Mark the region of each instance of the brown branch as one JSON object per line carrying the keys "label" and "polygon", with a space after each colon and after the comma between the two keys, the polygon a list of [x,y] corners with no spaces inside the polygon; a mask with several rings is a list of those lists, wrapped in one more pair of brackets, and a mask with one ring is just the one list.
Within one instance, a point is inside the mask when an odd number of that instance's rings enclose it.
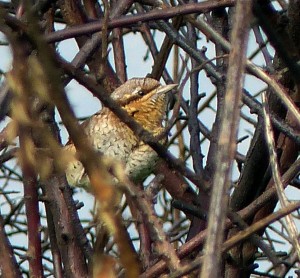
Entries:
{"label": "brown branch", "polygon": [[[22,141],[26,149],[26,155],[30,154],[30,160],[25,161],[25,166],[30,163],[34,163],[35,171],[40,173],[41,179],[45,178],[45,174],[40,172],[42,164],[48,165],[49,161],[49,156],[41,163],[36,162],[44,157],[35,156],[35,146],[41,145],[45,148],[52,146],[53,155],[58,156],[58,144],[49,130],[55,132],[56,128],[45,126],[41,118],[42,118],[40,109],[45,107],[45,98],[50,97],[49,91],[54,90],[58,90],[58,84],[60,77],[56,69],[51,62],[51,48],[41,40],[41,34],[39,28],[36,23],[34,16],[26,14],[30,23],[28,36],[30,37],[30,41],[37,48],[36,55],[27,57],[27,50],[32,49],[32,45],[21,36],[13,35],[9,32],[6,33],[11,42],[14,55],[14,66],[10,78],[14,77],[14,71],[23,70],[20,75],[15,74],[20,79],[9,83],[17,99],[22,98],[22,102],[27,104],[26,109],[27,113],[20,114],[19,110],[13,109],[13,115],[21,124],[36,130],[30,134],[30,137],[26,137],[26,141]],[[70,213],[71,206],[65,202],[61,189],[66,182],[60,178],[55,180],[50,178],[43,186],[43,191],[48,202],[47,204],[51,210],[55,227],[56,238],[52,237],[59,246],[62,256],[65,271],[70,275],[80,275],[80,277],[87,277],[87,272],[85,259],[81,249],[81,244],[77,241],[74,222],[74,219]],[[30,179],[33,174],[31,169],[26,168],[24,172],[24,179],[28,178],[28,184],[35,181]],[[33,94],[41,91],[45,93],[43,100],[40,99],[41,95],[35,95]],[[33,208],[27,212],[34,215]],[[36,190],[36,188],[31,184],[32,190]],[[35,230],[36,234],[40,228],[39,226]],[[31,201],[31,196],[25,200]],[[29,102],[35,98],[36,102]],[[39,67],[42,63],[44,67]],[[46,110],[50,108],[46,105]],[[27,139],[31,137],[33,141]],[[47,140],[43,139],[47,136]],[[37,214],[38,209],[35,208]]]}
{"label": "brown branch", "polygon": [[[270,200],[276,196],[276,189],[273,182],[272,187],[265,192],[246,207],[238,212],[241,218],[245,220],[253,216],[258,210],[266,205]],[[203,243],[205,239],[207,234],[207,230],[204,230],[188,242],[181,246],[178,250],[178,254],[180,258],[182,258],[188,255],[192,252],[200,247]],[[286,187],[291,180],[298,174],[300,173],[300,160],[297,160],[287,171],[282,177],[282,181],[285,187]],[[142,274],[141,277],[156,277],[164,271],[166,266],[164,262],[160,261],[154,265]],[[227,218],[225,225],[226,229],[232,228],[232,222]]]}
{"label": "brown branch", "polygon": [[[166,67],[165,67],[171,51],[173,44],[173,43],[168,36],[166,36],[162,44],[161,48],[158,52],[158,54],[154,56],[154,65],[153,65],[151,74],[149,76],[155,79],[160,79]],[[173,25],[174,29],[178,30],[182,22],[183,18],[182,17],[178,17],[173,20]]]}
{"label": "brown branch", "polygon": [[[251,61],[247,60],[246,65],[247,71],[264,82],[269,85],[278,98],[282,101],[286,108],[289,109],[291,114],[299,124],[300,122],[300,118],[298,109],[294,103],[291,99],[286,93],[283,87],[279,84],[275,78],[269,75],[260,68],[253,64]],[[190,20],[198,29],[210,35],[210,39],[220,44],[226,51],[230,51],[231,47],[232,47],[230,43],[220,35],[210,26],[203,20],[199,19],[197,23],[195,20]]]}
{"label": "brown branch", "polygon": [[270,215],[256,222],[242,231],[239,232],[234,236],[226,241],[223,246],[223,252],[224,252],[232,247],[238,242],[242,241],[249,237],[250,235],[254,234],[269,225],[282,218],[287,215],[296,210],[300,208],[300,202],[295,202],[297,203],[291,203],[287,205],[283,208],[276,212],[274,212]]}
{"label": "brown branch", "polygon": [[136,205],[136,208],[141,212],[149,230],[151,234],[150,235],[155,244],[155,249],[161,257],[162,256],[171,272],[180,269],[180,261],[175,251],[174,247],[170,244],[164,231],[163,232],[163,227],[158,218],[154,213],[149,200],[148,196],[146,196],[144,191],[140,190],[133,184],[128,181],[122,181],[126,184],[125,188],[126,197],[129,198],[131,203]]}
{"label": "brown branch", "polygon": [[[114,54],[114,59],[115,63],[116,73],[122,84],[123,83],[127,80],[126,66],[125,57],[125,52],[124,45],[122,28],[116,28],[112,30],[112,42]],[[117,1],[113,0],[115,1],[112,1],[113,5],[113,11],[115,15],[117,13],[116,9],[119,7]],[[132,1],[128,1],[127,5],[131,6],[130,5],[134,2]]]}
{"label": "brown branch", "polygon": [[127,80],[125,56],[124,44],[122,34],[122,29],[120,28],[114,28],[112,32],[112,41],[114,54],[114,58],[116,70],[116,73],[122,84],[123,83]]}
{"label": "brown branch", "polygon": [[[151,32],[150,26],[146,23],[142,23],[139,29],[144,40],[147,45],[154,60],[159,60],[156,58],[159,53],[158,49],[155,42],[154,38]],[[162,75],[166,83],[173,82],[171,77],[166,68],[164,66]],[[137,12],[143,12],[144,10],[141,5],[137,3],[136,6]],[[153,75],[155,79],[155,77],[157,75]],[[158,78],[160,78],[159,74],[158,76],[157,74]]]}
{"label": "brown branch", "polygon": [[42,199],[44,199],[46,203],[45,205],[47,222],[48,232],[49,232],[50,244],[51,252],[53,260],[54,276],[57,278],[63,278],[63,272],[62,265],[61,254],[57,240],[56,235],[54,220],[55,218],[53,215],[48,203],[50,201],[44,198]]}
{"label": "brown branch", "polygon": [[[144,22],[153,21],[161,19],[168,19],[176,16],[194,13],[206,12],[218,7],[224,7],[233,6],[236,1],[234,0],[224,0],[221,2],[216,0],[199,3],[186,4],[183,6],[178,6],[166,9],[158,10],[154,10],[148,13],[137,15],[131,16],[127,16],[112,20],[108,21],[108,28],[111,29],[119,27],[124,27],[132,25],[137,23]],[[93,22],[82,25],[81,26],[71,27],[66,30],[58,31],[55,32],[46,36],[46,42],[51,43],[67,39],[100,31],[102,30],[102,21],[98,22]],[[6,17],[6,19],[9,23],[13,23],[14,25],[18,25],[14,19],[10,17]]]}
{"label": "brown branch", "polygon": [[22,277],[20,271],[18,264],[14,255],[13,252],[12,246],[11,246],[6,234],[5,235],[4,222],[2,217],[0,214],[0,255],[1,253],[0,260],[0,267],[3,277],[20,278]]}
{"label": "brown branch", "polygon": [[41,250],[40,225],[40,220],[38,200],[38,192],[37,194],[38,186],[37,177],[32,163],[30,160],[30,143],[29,130],[23,128],[20,132],[21,165],[23,176],[24,190],[24,194],[26,213],[28,229],[28,253],[29,267],[30,275],[37,277],[42,277],[43,275],[42,259]]}
{"label": "brown branch", "polygon": [[[296,210],[300,208],[300,202],[290,204],[283,209],[270,215],[267,217],[257,222],[244,230],[239,232],[234,236],[225,241],[222,245],[222,253],[224,253],[228,250],[233,247],[238,243],[243,241],[260,230],[280,219],[285,216]],[[187,274],[194,270],[203,265],[204,260],[203,256],[199,256],[188,264],[182,267],[182,269],[177,271],[170,276],[170,278],[178,278],[183,276],[181,275]]]}
{"label": "brown branch", "polygon": [[244,72],[246,61],[246,53],[250,20],[251,16],[251,0],[246,5],[241,2],[237,3],[235,14],[235,23],[231,34],[232,48],[229,58],[226,89],[224,104],[224,109],[221,117],[220,132],[218,140],[218,144],[219,150],[216,156],[216,171],[213,180],[213,186],[209,212],[209,218],[205,251],[201,273],[201,277],[220,277],[221,271],[221,246],[224,236],[224,228],[226,216],[228,197],[228,191],[231,174],[232,163],[235,155],[236,147],[236,136],[238,128],[239,114],[239,109],[242,93],[242,89],[244,78]]}

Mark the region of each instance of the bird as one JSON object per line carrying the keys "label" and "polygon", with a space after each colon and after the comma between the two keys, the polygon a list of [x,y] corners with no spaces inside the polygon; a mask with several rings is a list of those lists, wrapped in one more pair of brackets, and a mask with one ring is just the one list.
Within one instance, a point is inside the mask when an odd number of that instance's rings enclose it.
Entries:
{"label": "bird", "polygon": [[[154,169],[158,160],[158,155],[152,148],[136,137],[131,129],[124,123],[109,109],[104,106],[100,111],[84,121],[81,125],[90,142],[95,150],[108,158],[116,160],[124,165],[124,170],[129,179],[134,182],[140,182],[150,175]],[[133,119],[154,136],[158,136],[164,132],[164,121],[168,107],[169,99],[169,94],[178,84],[173,84],[163,85],[158,81],[154,79],[146,77],[147,78],[133,78],[128,80],[114,91],[111,96]],[[69,185],[76,187],[81,187],[89,190],[90,184],[82,163],[75,158],[68,163],[66,170],[66,177]],[[70,139],[64,149],[74,154],[76,153],[76,148]],[[166,141],[166,135],[159,142],[165,145]]]}

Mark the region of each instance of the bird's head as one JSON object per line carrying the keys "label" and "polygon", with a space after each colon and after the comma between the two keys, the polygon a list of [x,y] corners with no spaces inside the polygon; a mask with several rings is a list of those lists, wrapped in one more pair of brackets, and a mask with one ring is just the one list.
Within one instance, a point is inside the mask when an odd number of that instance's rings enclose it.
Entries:
{"label": "bird's head", "polygon": [[161,85],[157,80],[150,78],[134,78],[129,80],[122,85],[113,92],[112,96],[128,113],[130,115],[147,130],[156,134],[155,129],[161,128],[164,117],[166,112],[169,99],[169,92],[178,85],[177,84]]}

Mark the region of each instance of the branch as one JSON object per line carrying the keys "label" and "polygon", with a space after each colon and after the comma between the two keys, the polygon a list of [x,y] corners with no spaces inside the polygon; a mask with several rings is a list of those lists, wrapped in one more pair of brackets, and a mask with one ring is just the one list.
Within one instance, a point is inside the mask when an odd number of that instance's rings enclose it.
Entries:
{"label": "branch", "polygon": [[[180,6],[173,7],[169,7],[166,9],[157,9],[147,13],[130,16],[126,16],[114,19],[108,22],[108,29],[111,29],[119,27],[124,27],[132,25],[138,23],[158,20],[167,19],[177,16],[182,15],[193,13],[207,12],[215,8],[233,6],[236,1],[234,0],[225,0],[221,1],[217,0],[212,0],[199,3],[195,3],[187,4]],[[74,27],[69,27],[65,30],[57,31],[46,36],[46,42],[51,43],[56,42],[75,37],[85,35],[96,32],[101,31],[103,27],[103,21],[97,21]],[[15,24],[15,25],[19,25],[14,18],[10,17],[6,17],[6,20]]]}
{"label": "branch", "polygon": [[236,148],[236,137],[238,128],[239,116],[239,107],[242,95],[242,88],[244,80],[244,72],[246,61],[246,54],[252,5],[251,1],[246,2],[238,1],[235,12],[235,18],[231,37],[232,47],[229,58],[226,89],[223,114],[221,117],[220,132],[218,142],[219,150],[216,157],[216,171],[213,180],[213,186],[209,212],[209,218],[205,251],[201,273],[201,277],[220,277],[221,269],[221,251],[224,234],[224,228],[226,216],[228,197],[228,191],[231,175],[232,163],[234,159]]}

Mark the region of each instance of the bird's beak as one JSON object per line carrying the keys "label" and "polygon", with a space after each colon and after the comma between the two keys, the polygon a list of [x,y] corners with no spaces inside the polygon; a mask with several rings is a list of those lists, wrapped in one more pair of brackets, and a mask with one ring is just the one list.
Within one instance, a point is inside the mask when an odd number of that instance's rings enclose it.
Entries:
{"label": "bird's beak", "polygon": [[161,94],[166,93],[170,91],[178,86],[178,84],[169,84],[167,85],[161,85],[157,90],[156,94]]}

